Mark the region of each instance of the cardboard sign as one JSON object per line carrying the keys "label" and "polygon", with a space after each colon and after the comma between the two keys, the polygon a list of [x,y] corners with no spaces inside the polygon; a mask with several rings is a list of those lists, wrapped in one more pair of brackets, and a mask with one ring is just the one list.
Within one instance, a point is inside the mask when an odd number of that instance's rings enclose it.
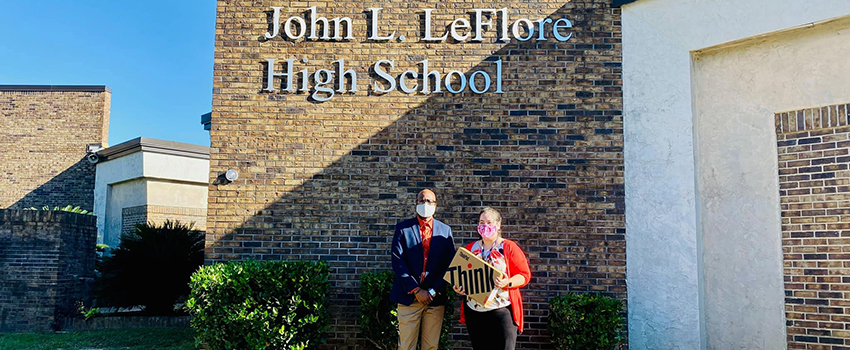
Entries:
{"label": "cardboard sign", "polygon": [[466,249],[461,246],[457,251],[443,279],[453,285],[462,286],[468,297],[483,305],[486,304],[496,288],[494,284],[494,277],[501,278],[504,274]]}

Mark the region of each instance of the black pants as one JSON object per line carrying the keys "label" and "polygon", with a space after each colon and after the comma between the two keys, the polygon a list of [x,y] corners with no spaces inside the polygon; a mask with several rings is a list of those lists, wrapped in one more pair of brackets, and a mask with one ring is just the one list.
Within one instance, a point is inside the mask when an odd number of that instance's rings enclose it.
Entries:
{"label": "black pants", "polygon": [[517,331],[517,327],[514,323],[511,308],[510,306],[485,312],[474,311],[464,302],[463,304],[466,324],[472,344],[473,349],[478,350],[514,350],[516,345]]}

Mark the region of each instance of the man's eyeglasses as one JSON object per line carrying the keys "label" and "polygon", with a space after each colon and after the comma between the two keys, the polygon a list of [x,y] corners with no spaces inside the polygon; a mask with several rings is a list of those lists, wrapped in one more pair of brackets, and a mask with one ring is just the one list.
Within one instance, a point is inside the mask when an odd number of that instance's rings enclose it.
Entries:
{"label": "man's eyeglasses", "polygon": [[424,199],[419,199],[418,201],[417,199],[417,204],[426,204],[435,205],[437,204],[436,200]]}

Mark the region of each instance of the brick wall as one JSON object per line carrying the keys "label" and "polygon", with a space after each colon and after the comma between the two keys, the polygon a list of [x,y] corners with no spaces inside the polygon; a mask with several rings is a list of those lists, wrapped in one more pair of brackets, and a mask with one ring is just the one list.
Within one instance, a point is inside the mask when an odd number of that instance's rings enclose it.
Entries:
{"label": "brick wall", "polygon": [[178,207],[154,205],[144,205],[140,206],[122,208],[122,235],[132,232],[137,224],[151,222],[157,225],[161,224],[167,220],[176,221],[186,224],[193,223],[196,230],[202,231],[206,230],[206,209]]}
{"label": "brick wall", "polygon": [[141,205],[142,206],[127,207],[122,209],[122,214],[121,218],[122,224],[121,236],[123,236],[132,232],[133,232],[136,225],[147,222],[147,206]]}
{"label": "brick wall", "polygon": [[[525,290],[526,332],[519,337],[518,349],[549,348],[546,330],[548,298],[567,291],[598,291],[626,300],[625,265],[620,13],[603,0],[512,2],[382,2],[382,30],[397,30],[408,38],[401,42],[372,42],[367,40],[366,5],[359,1],[312,2],[324,17],[351,16],[356,39],[342,42],[293,42],[261,38],[270,29],[271,7],[288,5],[271,1],[218,1],[211,142],[211,182],[230,168],[240,171],[235,183],[211,185],[209,197],[207,262],[250,259],[325,259],[332,265],[332,325],[328,347],[348,350],[365,345],[358,328],[358,276],[365,271],[389,268],[389,247],[395,223],[412,215],[416,192],[425,187],[435,188],[439,203],[437,217],[453,227],[457,245],[475,240],[478,209],[493,205],[503,213],[505,236],[517,241],[530,257],[534,278]],[[422,10],[433,7],[435,26],[441,30],[456,17],[463,17],[474,8],[510,8],[510,18],[567,18],[574,22],[574,37],[568,41],[496,43],[494,30],[487,33],[484,43],[419,43]],[[374,78],[366,69],[379,59],[395,60],[394,75],[408,69],[418,69],[418,61],[428,58],[430,68],[441,72],[485,70],[495,77],[494,59],[503,60],[504,94],[407,94],[397,91],[377,95],[370,86]],[[358,70],[358,94],[337,94],[328,102],[316,103],[305,94],[263,93],[266,58],[281,60],[295,58],[299,69],[333,68],[333,60],[346,59],[346,66]],[[468,348],[465,329],[455,321],[455,349]],[[292,2],[280,19],[308,10]]]}
{"label": "brick wall", "polygon": [[94,272],[96,232],[96,217],[64,212],[17,210],[0,210],[0,332],[18,332],[49,331],[62,316],[74,312],[74,303],[78,301],[89,301]]}
{"label": "brick wall", "polygon": [[20,209],[30,207],[77,205],[92,211],[94,196],[95,166],[84,160],[87,144],[107,144],[111,93],[106,87],[0,86],[0,163],[3,167],[0,179],[0,208]]}
{"label": "brick wall", "polygon": [[850,105],[835,105],[776,114],[783,244],[788,349],[816,349],[831,350],[848,349],[850,336],[850,169],[850,127],[847,113]]}

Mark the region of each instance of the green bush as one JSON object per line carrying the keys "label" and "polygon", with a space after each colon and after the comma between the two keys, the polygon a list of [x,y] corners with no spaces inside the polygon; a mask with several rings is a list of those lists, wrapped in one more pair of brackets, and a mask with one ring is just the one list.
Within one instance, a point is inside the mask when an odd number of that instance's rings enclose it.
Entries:
{"label": "green bush", "polygon": [[559,350],[610,350],[615,348],[621,340],[620,333],[622,328],[623,320],[620,314],[623,306],[620,300],[598,294],[587,293],[581,294],[570,293],[558,296],[550,300],[549,328],[552,344]]}
{"label": "green bush", "polygon": [[[360,279],[360,324],[361,334],[377,348],[382,350],[397,349],[399,338],[398,331],[397,304],[390,301],[390,297],[393,281],[393,271],[376,271],[361,274]],[[452,321],[455,311],[456,292],[448,288],[448,303],[446,304],[439,345],[439,350],[447,350],[452,348],[450,337],[452,326]]]}
{"label": "green bush", "polygon": [[123,236],[117,249],[112,250],[111,255],[103,257],[97,264],[98,277],[95,284],[95,296],[100,306],[126,307],[143,306],[146,314],[162,315],[174,313],[174,304],[189,295],[189,278],[204,262],[204,232],[195,230],[191,224],[182,224],[176,221],[167,221],[161,225],[141,224],[136,226],[134,232]]}
{"label": "green bush", "polygon": [[450,338],[450,334],[452,330],[454,314],[455,314],[455,307],[458,300],[458,294],[454,292],[450,286],[446,288],[447,292],[447,302],[445,306],[445,312],[443,320],[438,350],[448,350],[453,348]]}
{"label": "green bush", "polygon": [[191,323],[198,333],[198,340],[206,344],[206,348],[212,350],[232,349],[237,350],[272,349],[285,349],[290,350],[312,348],[324,341],[324,334],[329,327],[329,317],[326,307],[326,300],[329,289],[329,268],[326,262],[254,261],[223,263],[202,267],[191,278],[191,294],[186,304],[193,316]]}
{"label": "green bush", "polygon": [[380,350],[397,349],[399,338],[398,331],[397,304],[389,301],[393,280],[393,271],[380,271],[361,274],[360,279],[360,328],[362,335]]}

